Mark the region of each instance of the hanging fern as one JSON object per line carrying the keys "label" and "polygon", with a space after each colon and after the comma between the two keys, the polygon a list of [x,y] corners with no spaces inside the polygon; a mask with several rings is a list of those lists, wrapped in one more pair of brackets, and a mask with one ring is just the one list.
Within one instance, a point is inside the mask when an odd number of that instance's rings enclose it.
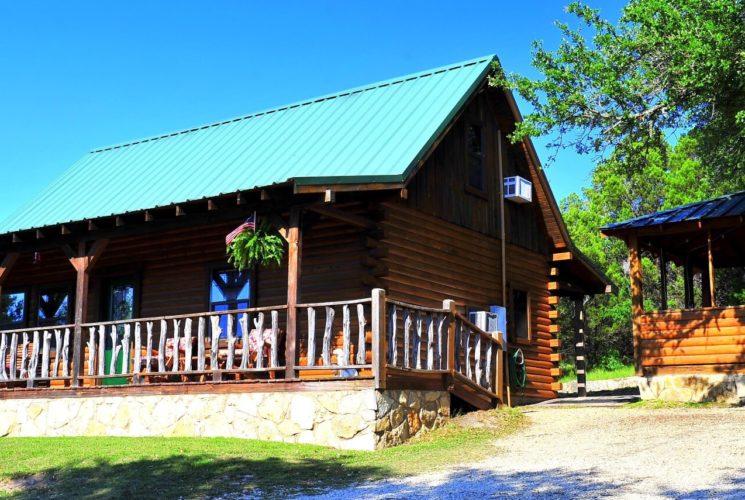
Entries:
{"label": "hanging fern", "polygon": [[256,265],[268,267],[280,265],[285,252],[283,239],[266,223],[262,221],[255,230],[249,230],[238,235],[227,247],[228,262],[232,264],[236,269],[241,270],[249,269]]}

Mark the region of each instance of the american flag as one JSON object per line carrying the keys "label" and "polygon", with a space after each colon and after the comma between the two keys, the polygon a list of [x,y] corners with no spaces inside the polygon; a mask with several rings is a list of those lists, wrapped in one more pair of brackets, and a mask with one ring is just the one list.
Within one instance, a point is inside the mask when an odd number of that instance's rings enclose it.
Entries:
{"label": "american flag", "polygon": [[256,212],[255,212],[245,220],[242,224],[237,227],[226,236],[225,240],[226,246],[229,246],[237,236],[246,231],[250,229],[255,231],[256,225]]}

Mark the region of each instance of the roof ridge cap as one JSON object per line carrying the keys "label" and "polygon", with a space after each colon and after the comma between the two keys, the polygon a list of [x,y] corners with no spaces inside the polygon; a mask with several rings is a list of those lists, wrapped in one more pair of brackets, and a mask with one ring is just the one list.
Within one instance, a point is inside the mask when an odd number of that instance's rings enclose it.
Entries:
{"label": "roof ridge cap", "polygon": [[332,93],[314,97],[258,111],[228,119],[179,130],[172,132],[151,136],[136,140],[93,149],[87,153],[92,154],[119,149],[139,144],[181,135],[245,120],[294,108],[326,101],[350,95],[374,90],[387,86],[394,85],[417,79],[426,77],[445,72],[463,68],[487,61],[496,59],[495,53],[480,57],[408,74],[397,76],[392,78],[342,90]]}

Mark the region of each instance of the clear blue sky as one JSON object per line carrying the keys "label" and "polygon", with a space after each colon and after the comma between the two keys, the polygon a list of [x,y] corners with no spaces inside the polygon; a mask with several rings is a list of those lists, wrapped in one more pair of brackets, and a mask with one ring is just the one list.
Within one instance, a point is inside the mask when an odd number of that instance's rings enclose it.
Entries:
{"label": "clear blue sky", "polygon": [[[562,9],[566,2],[545,0],[449,2],[421,1],[294,1],[290,2],[208,1],[46,1],[0,2],[0,172],[2,176],[1,219],[35,195],[42,187],[90,149],[198,125],[387,78],[496,52],[507,70],[530,74],[531,40],[542,39],[549,48],[560,43],[554,20],[568,18]],[[546,170],[558,200],[587,183],[592,159],[565,152]],[[615,19],[623,1],[603,1],[603,13]],[[549,156],[539,138],[535,143],[543,160]]]}

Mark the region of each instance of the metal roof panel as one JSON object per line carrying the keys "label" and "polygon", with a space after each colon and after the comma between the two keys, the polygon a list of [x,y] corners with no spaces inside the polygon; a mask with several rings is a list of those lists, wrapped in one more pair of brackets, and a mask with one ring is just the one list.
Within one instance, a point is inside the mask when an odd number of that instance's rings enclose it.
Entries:
{"label": "metal roof panel", "polygon": [[340,183],[369,182],[396,182],[406,176],[489,72],[494,55],[384,81],[216,123],[91,151],[72,166],[31,202],[0,223],[0,234],[170,205],[294,180],[298,183],[315,184],[332,179]]}

